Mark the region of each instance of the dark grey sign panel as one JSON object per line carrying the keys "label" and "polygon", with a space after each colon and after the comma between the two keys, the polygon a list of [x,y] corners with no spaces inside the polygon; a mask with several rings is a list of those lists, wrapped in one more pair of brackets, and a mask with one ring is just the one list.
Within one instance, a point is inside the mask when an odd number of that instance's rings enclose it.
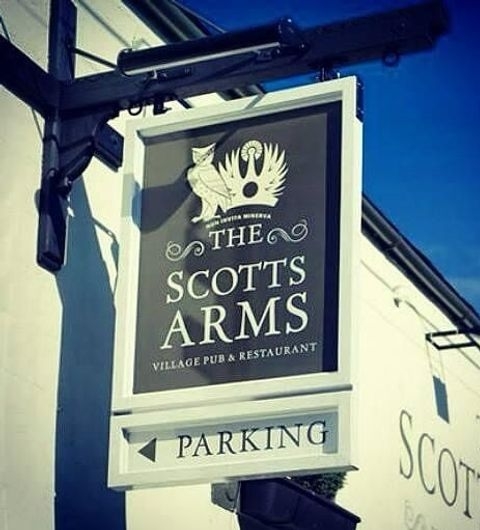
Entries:
{"label": "dark grey sign panel", "polygon": [[241,381],[258,380],[338,370],[338,291],[340,206],[341,101],[162,135],[146,142],[143,188],[141,194],[140,251],[133,394]]}

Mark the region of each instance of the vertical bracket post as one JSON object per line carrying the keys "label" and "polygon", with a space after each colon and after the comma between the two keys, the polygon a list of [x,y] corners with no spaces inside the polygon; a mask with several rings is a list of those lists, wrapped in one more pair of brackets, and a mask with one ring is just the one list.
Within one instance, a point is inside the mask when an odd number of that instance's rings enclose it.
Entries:
{"label": "vertical bracket post", "polygon": [[[65,112],[59,102],[53,112],[45,116],[39,212],[39,224],[37,246],[37,262],[48,271],[57,272],[65,262],[66,238],[68,226],[68,197],[73,183],[88,166],[94,154],[110,167],[117,169],[122,164],[123,138],[108,125],[108,121],[119,113],[114,105],[107,105],[94,112],[87,111],[72,113]],[[52,0],[51,5],[49,29],[49,57],[48,72],[51,77],[59,81],[61,97],[63,82],[75,80],[74,50],[76,42],[76,7],[71,0]]]}
{"label": "vertical bracket post", "polygon": [[[58,271],[63,265],[65,253],[68,212],[68,198],[60,193],[58,187],[60,170],[62,123],[58,106],[52,115],[45,118],[44,131],[41,184],[39,207],[39,223],[37,245],[37,262],[43,267],[52,271]],[[51,0],[50,12],[48,52],[48,73],[60,81],[68,81],[74,79],[74,59],[69,50],[76,40],[76,9],[71,0]]]}

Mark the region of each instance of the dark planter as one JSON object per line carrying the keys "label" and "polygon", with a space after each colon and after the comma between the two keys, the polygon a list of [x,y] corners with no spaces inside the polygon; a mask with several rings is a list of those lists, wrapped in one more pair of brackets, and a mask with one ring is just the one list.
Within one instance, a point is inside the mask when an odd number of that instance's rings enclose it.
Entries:
{"label": "dark planter", "polygon": [[360,518],[329,500],[313,493],[287,479],[270,479],[268,480],[246,481],[241,483],[238,516],[241,530],[273,530],[277,529],[290,530],[354,530]]}

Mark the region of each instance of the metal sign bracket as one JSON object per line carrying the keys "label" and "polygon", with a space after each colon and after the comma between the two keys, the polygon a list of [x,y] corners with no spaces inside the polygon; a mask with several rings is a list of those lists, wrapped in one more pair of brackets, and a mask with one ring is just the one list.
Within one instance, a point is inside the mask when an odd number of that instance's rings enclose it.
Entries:
{"label": "metal sign bracket", "polygon": [[268,61],[257,61],[256,54],[246,53],[231,57],[201,61],[189,70],[189,76],[174,76],[158,79],[148,74],[125,77],[117,69],[99,74],[74,78],[74,56],[79,50],[76,46],[76,9],[72,0],[51,0],[49,31],[49,65],[47,73],[6,38],[0,35],[0,84],[45,117],[37,256],[38,265],[52,272],[58,271],[64,263],[67,222],[67,199],[73,183],[88,166],[93,155],[115,169],[122,165],[123,139],[107,122],[122,111],[153,104],[157,112],[162,110],[165,102],[203,94],[223,91],[276,79],[311,73],[384,58],[386,53],[404,54],[432,48],[438,37],[448,30],[448,18],[443,2],[435,0],[392,11],[302,30],[300,36],[304,46],[270,57]]}
{"label": "metal sign bracket", "polygon": [[456,329],[454,330],[431,332],[426,334],[426,340],[435,347],[438,351],[474,347],[480,350],[480,329]]}

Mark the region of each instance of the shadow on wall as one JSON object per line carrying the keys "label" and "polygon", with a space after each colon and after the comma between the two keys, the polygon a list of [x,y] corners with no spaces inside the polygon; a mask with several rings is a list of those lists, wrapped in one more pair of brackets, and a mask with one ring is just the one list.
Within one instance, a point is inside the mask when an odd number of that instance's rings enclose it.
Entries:
{"label": "shadow on wall", "polygon": [[68,264],[55,276],[63,307],[56,441],[55,498],[55,530],[100,530],[110,529],[121,530],[126,528],[124,494],[107,489],[108,445],[115,311],[106,265],[103,261],[95,231],[95,227],[83,182],[78,181],[72,194],[72,203],[75,217],[70,219],[67,260]]}
{"label": "shadow on wall", "polygon": [[433,381],[435,400],[437,411],[438,416],[440,417],[448,423],[450,422],[448,402],[447,388],[445,382],[436,375],[432,375]]}

